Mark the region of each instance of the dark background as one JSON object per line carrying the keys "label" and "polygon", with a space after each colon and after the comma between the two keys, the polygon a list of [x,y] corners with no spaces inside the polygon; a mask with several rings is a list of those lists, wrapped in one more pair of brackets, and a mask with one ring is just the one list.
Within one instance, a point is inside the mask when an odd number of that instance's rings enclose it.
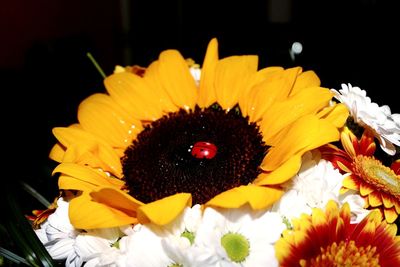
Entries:
{"label": "dark background", "polygon": [[[54,165],[47,157],[55,140],[50,130],[56,126],[66,126],[76,121],[76,112],[79,102],[91,94],[104,91],[101,77],[86,55],[87,51],[93,55],[106,73],[110,75],[115,65],[137,64],[145,66],[158,57],[159,51],[170,48],[179,49],[184,57],[191,57],[201,64],[209,39],[218,37],[220,57],[238,54],[259,54],[261,67],[276,65],[287,67],[299,65],[304,69],[316,71],[325,87],[340,88],[340,83],[348,83],[366,90],[374,102],[390,105],[393,113],[400,113],[400,108],[397,103],[399,58],[398,38],[399,34],[395,3],[374,0],[301,1],[289,0],[239,1],[186,1],[182,0],[166,1],[143,0],[139,1],[73,0],[66,1],[42,0],[30,1],[17,0],[2,2],[0,9],[0,76],[2,95],[2,128],[4,181],[24,180],[47,197],[53,197],[56,193],[56,181],[49,176]],[[294,41],[303,43],[303,52],[292,61],[289,55],[289,49]]]}

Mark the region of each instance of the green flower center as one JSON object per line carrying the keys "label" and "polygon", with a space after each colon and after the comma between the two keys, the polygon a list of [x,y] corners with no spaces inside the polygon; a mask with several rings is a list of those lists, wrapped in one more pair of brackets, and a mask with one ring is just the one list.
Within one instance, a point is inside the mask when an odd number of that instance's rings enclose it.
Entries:
{"label": "green flower center", "polygon": [[194,233],[187,230],[185,230],[181,235],[181,237],[183,237],[187,238],[190,242],[191,246],[194,243],[195,235]]}
{"label": "green flower center", "polygon": [[243,235],[236,233],[226,233],[221,239],[221,244],[222,246],[225,250],[230,260],[237,263],[243,262],[247,257],[249,254],[250,248],[250,244],[248,240]]}

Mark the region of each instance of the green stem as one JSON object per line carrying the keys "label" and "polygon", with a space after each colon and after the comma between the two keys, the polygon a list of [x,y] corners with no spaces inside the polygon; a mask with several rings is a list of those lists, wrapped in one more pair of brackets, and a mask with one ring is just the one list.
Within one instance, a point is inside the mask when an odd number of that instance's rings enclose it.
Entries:
{"label": "green stem", "polygon": [[106,78],[106,75],[100,66],[91,54],[92,53],[88,52],[87,55],[100,74],[103,78]]}

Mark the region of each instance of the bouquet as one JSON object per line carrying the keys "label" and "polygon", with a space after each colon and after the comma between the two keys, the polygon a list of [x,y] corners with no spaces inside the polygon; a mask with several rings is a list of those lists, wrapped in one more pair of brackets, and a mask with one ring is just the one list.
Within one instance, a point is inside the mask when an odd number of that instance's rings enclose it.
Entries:
{"label": "bouquet", "polygon": [[32,226],[51,257],[67,266],[114,266],[155,267],[238,266],[400,266],[400,240],[397,234],[396,221],[400,212],[400,163],[398,149],[400,145],[400,114],[392,114],[389,106],[380,106],[371,101],[364,90],[344,83],[339,90],[324,88],[315,72],[296,67],[291,68],[273,67],[258,69],[258,57],[253,55],[232,56],[219,59],[217,38],[209,42],[201,67],[175,50],[162,51],[158,59],[146,67],[134,66],[116,66],[114,73],[104,78],[105,91],[88,96],[79,106],[76,123],[67,127],[55,127],[52,132],[58,141],[50,152],[50,158],[59,163],[53,172],[61,194],[47,210],[35,213]]}

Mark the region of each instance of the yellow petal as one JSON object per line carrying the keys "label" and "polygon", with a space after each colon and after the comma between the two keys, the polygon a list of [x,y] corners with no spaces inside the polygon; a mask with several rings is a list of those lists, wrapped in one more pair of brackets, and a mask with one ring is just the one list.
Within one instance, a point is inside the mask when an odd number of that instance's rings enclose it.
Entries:
{"label": "yellow petal", "polygon": [[73,127],[57,127],[53,129],[53,133],[62,146],[66,148],[65,152],[63,156],[62,162],[78,163],[82,165],[88,165],[94,168],[99,168],[112,173],[118,177],[121,177],[122,173],[122,166],[120,160],[120,156],[114,151],[110,145],[97,137],[83,130]]}
{"label": "yellow petal", "polygon": [[[72,177],[80,182],[89,184],[94,186],[115,187],[120,188],[124,183],[120,180],[113,178],[109,177],[106,173],[92,169],[92,168],[71,163],[60,163],[53,171],[53,175],[57,173],[61,173],[68,176]],[[69,188],[69,184],[64,184],[62,189],[77,189],[75,188]]]}
{"label": "yellow petal", "polygon": [[193,109],[196,103],[197,99],[197,87],[194,79],[189,70],[189,68],[185,60],[179,52],[175,50],[166,50],[161,53],[159,57],[159,66],[158,73],[160,81],[163,87],[174,103],[176,105],[186,110]]}
{"label": "yellow petal", "polygon": [[124,192],[115,188],[108,188],[104,187],[97,191],[90,192],[90,195],[94,201],[107,205],[109,207],[122,211],[127,214],[134,214],[141,205],[146,205],[140,201],[136,200],[135,198]]}
{"label": "yellow petal", "polygon": [[339,137],[339,131],[331,124],[325,120],[320,120],[314,116],[310,115],[301,118],[292,124],[282,136],[282,139],[277,139],[275,147],[270,148],[261,165],[262,169],[267,171],[271,171],[277,168],[286,161],[290,159],[294,155],[301,155],[308,151],[321,146],[330,142],[337,141]]}
{"label": "yellow petal", "polygon": [[327,105],[332,97],[332,94],[329,90],[318,87],[314,87],[312,88],[308,88],[298,93],[287,100],[274,104],[267,111],[263,118],[262,125],[262,129],[264,140],[267,141],[285,127],[294,122],[303,116],[309,114],[314,114]]}
{"label": "yellow petal", "polygon": [[64,157],[65,151],[65,146],[64,148],[61,144],[57,143],[52,148],[49,154],[50,159],[51,159],[57,162],[62,162],[62,161]]}
{"label": "yellow petal", "polygon": [[339,128],[343,127],[349,115],[349,111],[347,107],[343,104],[342,103],[338,104],[335,104],[329,107],[323,109],[316,115],[320,118],[323,118],[328,120],[334,125],[338,128]]}
{"label": "yellow petal", "polygon": [[398,216],[398,214],[397,214],[395,209],[393,208],[389,208],[391,209],[384,209],[384,213],[385,219],[388,223],[394,223]]}
{"label": "yellow petal", "polygon": [[249,85],[249,81],[252,76],[257,72],[258,64],[258,56],[232,56],[223,59],[219,61],[216,67],[215,80],[215,84],[216,94],[218,102],[223,109],[228,110],[232,108],[238,103],[241,92],[246,89]]}
{"label": "yellow petal", "polygon": [[375,188],[371,186],[367,185],[369,184],[363,183],[361,181],[360,186],[360,190],[359,188],[361,196],[365,196],[373,192],[374,190],[375,192]]}
{"label": "yellow petal", "polygon": [[83,129],[96,135],[106,141],[113,147],[124,148],[128,147],[136,136],[142,129],[141,122],[138,120],[134,120],[133,117],[126,114],[110,96],[103,94],[94,94],[82,101],[78,109],[78,119]]}
{"label": "yellow petal", "polygon": [[320,86],[321,83],[319,78],[315,73],[314,71],[307,71],[300,73],[297,77],[296,81],[294,85],[291,93],[292,95],[297,93],[301,90],[305,88],[310,87]]}
{"label": "yellow petal", "polygon": [[162,116],[162,109],[158,104],[154,91],[150,84],[146,82],[146,80],[132,73],[126,72],[112,74],[104,79],[104,83],[107,90],[116,103],[118,103],[129,114],[137,119],[151,121],[158,119]]}
{"label": "yellow petal", "polygon": [[137,223],[136,212],[134,211],[124,212],[120,210],[112,208],[104,204],[93,201],[91,197],[85,193],[80,196],[75,198],[70,201],[69,210],[69,216],[72,224],[75,228],[80,229],[85,229],[108,228],[122,226]]}
{"label": "yellow petal", "polygon": [[393,199],[392,201],[392,197],[387,195],[382,195],[382,197],[383,203],[385,208],[391,208],[395,205]]}
{"label": "yellow petal", "polygon": [[360,186],[352,176],[348,176],[344,178],[342,182],[343,187],[345,187],[349,189],[356,190],[358,191],[360,187]]}
{"label": "yellow petal", "polygon": [[299,155],[295,155],[273,171],[269,173],[261,172],[253,183],[257,185],[276,185],[285,182],[293,177],[297,173],[301,166],[302,160],[301,156]]}
{"label": "yellow petal", "polygon": [[258,121],[274,103],[287,99],[290,94],[297,77],[302,70],[301,66],[284,70],[282,68],[270,67],[257,72],[259,77],[263,77],[266,79],[258,81],[249,92],[244,92],[247,94],[242,94],[239,100],[240,107],[243,112],[244,116],[249,115],[251,121]]}
{"label": "yellow petal", "polygon": [[58,188],[61,190],[72,190],[87,191],[91,191],[97,189],[98,189],[98,185],[95,185],[79,179],[67,175],[61,174],[58,179]]}
{"label": "yellow petal", "polygon": [[191,206],[192,199],[190,194],[186,193],[179,193],[174,195],[166,197],[162,199],[149,203],[139,207],[138,212],[138,218],[140,223],[146,223],[151,222],[158,225],[165,225],[169,223],[175,219],[187,206]]}
{"label": "yellow petal", "polygon": [[267,109],[281,97],[282,93],[282,79],[276,79],[271,81],[270,80],[266,80],[256,85],[248,92],[247,96],[243,96],[243,99],[246,99],[246,101],[243,100],[239,102],[242,111],[244,109],[243,116],[249,116],[250,121],[254,122],[260,120]]}
{"label": "yellow petal", "polygon": [[206,203],[207,206],[212,206],[224,208],[238,208],[248,203],[251,207],[255,210],[263,209],[268,207],[278,200],[284,192],[282,190],[270,187],[266,187],[253,185],[246,185],[237,187],[224,192],[216,196]]}
{"label": "yellow petal", "polygon": [[201,108],[209,106],[217,101],[214,84],[215,76],[215,71],[217,63],[219,58],[218,53],[218,43],[216,38],[213,38],[209,43],[202,67],[200,83],[199,88],[199,94],[197,102]]}
{"label": "yellow petal", "polygon": [[150,85],[151,85],[153,92],[154,90],[155,98],[162,109],[165,113],[174,112],[178,111],[179,110],[179,106],[175,105],[171,98],[168,94],[164,89],[161,83],[160,78],[158,74],[159,68],[159,61],[157,60],[151,63],[147,68],[144,77],[145,81]]}
{"label": "yellow petal", "polygon": [[382,205],[383,201],[382,203],[382,198],[380,193],[378,192],[374,192],[368,195],[368,200],[369,204],[373,207],[376,207]]}

